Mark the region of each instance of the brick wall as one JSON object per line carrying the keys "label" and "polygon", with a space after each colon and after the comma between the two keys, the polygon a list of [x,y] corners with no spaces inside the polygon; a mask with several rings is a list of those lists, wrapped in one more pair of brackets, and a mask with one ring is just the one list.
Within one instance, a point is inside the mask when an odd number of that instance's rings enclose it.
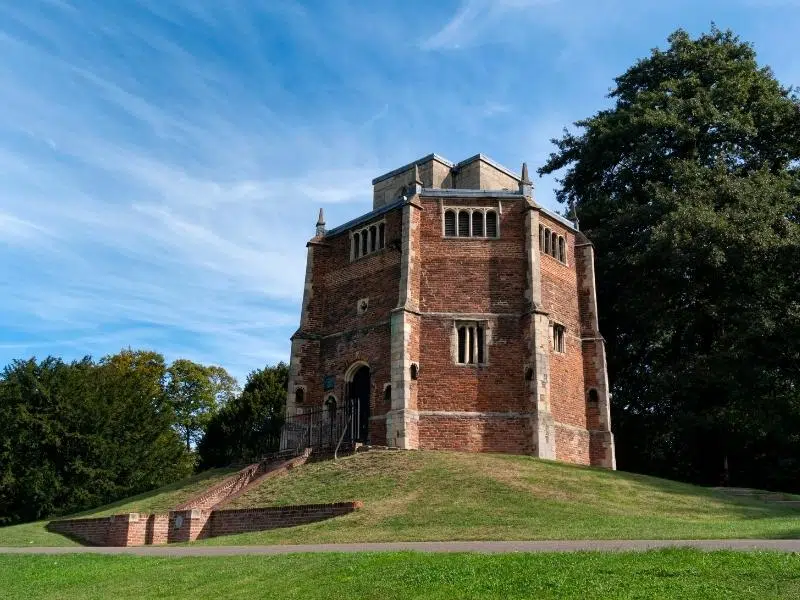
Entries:
{"label": "brick wall", "polygon": [[531,435],[528,417],[509,417],[478,414],[474,415],[449,415],[445,414],[429,415],[421,413],[418,421],[420,448],[429,449],[480,452],[504,452],[514,454],[528,454],[531,450]]}
{"label": "brick wall", "polygon": [[320,521],[348,514],[363,507],[363,503],[359,501],[324,504],[320,504],[280,507],[256,508],[214,511],[211,516],[210,535],[216,536],[289,527]]}
{"label": "brick wall", "polygon": [[80,519],[71,519],[55,521],[48,523],[47,530],[52,532],[61,534],[76,540],[95,546],[122,546],[127,545],[129,527],[132,521],[136,523],[138,519],[138,514],[121,514],[107,517]]}
{"label": "brick wall", "polygon": [[[593,269],[585,238],[517,193],[519,179],[478,158],[462,164],[451,172],[435,161],[420,165],[420,175],[426,188],[440,180],[443,188],[459,188],[449,192],[424,191],[410,198],[408,204],[379,217],[386,222],[386,250],[356,261],[350,261],[350,231],[322,238],[314,248],[313,269],[314,298],[307,332],[318,338],[318,349],[309,347],[293,360],[307,389],[306,401],[317,407],[326,399],[320,387],[324,375],[334,376],[337,401],[343,399],[346,369],[358,360],[369,364],[372,376],[370,438],[373,443],[409,447],[523,452],[575,462],[611,465],[613,437],[593,440],[589,430],[607,430],[604,356],[593,307]],[[492,208],[499,217],[498,239],[443,238],[443,211],[462,208]],[[486,365],[457,365],[456,320],[478,320],[487,323]],[[538,223],[565,239],[567,253],[566,265],[538,250]],[[385,191],[411,181],[413,168],[375,184],[376,197],[383,203]],[[566,327],[566,353],[553,352],[548,319]],[[383,389],[391,381],[396,402],[387,416],[390,406],[383,398]],[[512,191],[514,196],[497,191],[474,195],[457,189],[505,189]],[[600,391],[600,402],[590,406],[586,399],[589,387]],[[355,306],[359,298],[369,298],[369,310],[359,316]],[[407,371],[414,362],[420,367],[417,380],[410,380]],[[403,237],[403,214],[409,219],[408,236]],[[535,368],[533,381],[525,381],[527,368]],[[402,253],[392,248],[395,241],[402,242]],[[604,444],[606,458],[596,463]],[[534,247],[530,253],[529,234]]]}
{"label": "brick wall", "polygon": [[590,464],[590,435],[588,431],[556,423],[556,459],[562,461],[580,464]]}
{"label": "brick wall", "polygon": [[347,514],[364,507],[361,501],[247,509],[221,510],[205,510],[193,509],[172,511],[167,515],[162,514],[154,515],[124,514],[101,518],[63,520],[49,522],[47,529],[93,546],[136,546],[156,544],[188,542],[210,537],[288,527],[324,520]]}
{"label": "brick wall", "polygon": [[[530,450],[530,430],[527,417],[506,417],[501,413],[524,413],[528,410],[523,366],[527,350],[520,325],[525,306],[526,260],[524,241],[525,212],[522,201],[511,200],[459,198],[423,199],[420,251],[421,278],[420,293],[421,326],[417,343],[421,340],[420,369],[418,382],[419,440],[421,448],[524,453]],[[493,208],[499,216],[500,238],[491,240],[449,239],[442,237],[442,213],[447,208],[460,206]],[[456,364],[454,320],[470,319],[471,315],[487,322],[487,366]],[[446,414],[459,412],[500,413],[491,416]]]}
{"label": "brick wall", "polygon": [[[371,379],[371,417],[382,417],[388,409],[383,401],[383,385],[390,382],[390,330],[389,313],[397,306],[400,274],[400,253],[395,246],[399,244],[401,233],[401,216],[399,208],[382,216],[385,227],[385,248],[351,262],[351,240],[350,231],[325,239],[325,244],[314,247],[314,263],[313,267],[314,291],[308,310],[315,317],[310,320],[304,333],[319,337],[318,341],[304,343],[293,385],[304,385],[306,390],[304,407],[321,407],[331,393],[340,404],[345,400],[345,371],[358,360],[370,365]],[[385,425],[380,421],[371,425],[375,440],[385,443]],[[323,390],[323,378],[328,375],[333,376],[335,381],[333,390]],[[363,313],[357,310],[360,299],[367,299],[368,307]]]}
{"label": "brick wall", "polygon": [[552,414],[557,422],[585,428],[586,424],[586,405],[585,401],[583,347],[581,340],[581,320],[578,301],[578,286],[575,256],[575,238],[571,231],[546,215],[542,215],[541,224],[566,239],[567,253],[567,265],[563,264],[551,256],[545,254],[541,255],[542,291],[543,308],[549,313],[550,319],[564,325],[566,329],[566,353],[551,352],[550,362],[551,376],[551,398]]}

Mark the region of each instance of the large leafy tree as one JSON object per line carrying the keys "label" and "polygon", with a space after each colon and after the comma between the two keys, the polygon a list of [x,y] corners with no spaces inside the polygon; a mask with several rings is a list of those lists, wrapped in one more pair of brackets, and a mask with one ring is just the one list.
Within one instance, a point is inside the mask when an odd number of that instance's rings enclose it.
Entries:
{"label": "large leafy tree", "polygon": [[253,371],[249,375],[241,395],[228,402],[211,420],[204,436],[198,446],[201,468],[227,465],[235,462],[256,460],[266,453],[277,450],[285,405],[288,380],[288,366],[282,362],[276,365]]}
{"label": "large leafy tree", "polygon": [[0,374],[0,524],[69,513],[96,506],[172,482],[190,473],[192,464],[174,427],[175,419],[164,388],[166,369],[162,356],[152,352],[124,351],[95,363],[89,357],[69,364],[51,356],[39,362],[34,359],[12,362]]}
{"label": "large leafy tree", "polygon": [[617,78],[610,94],[613,106],[575,124],[579,131],[565,133],[540,173],[561,172],[560,200],[569,205],[596,248],[598,298],[602,330],[607,339],[619,467],[706,483],[725,483],[800,490],[800,235],[800,103],[793,91],[780,85],[769,68],[758,66],[753,48],[730,32],[714,29],[694,39],[681,29],[670,36],[666,50],[656,49]]}
{"label": "large leafy tree", "polygon": [[202,437],[208,424],[219,408],[220,404],[235,398],[238,388],[237,381],[220,366],[205,366],[186,359],[180,359],[173,362],[167,370],[167,394],[176,417],[176,426],[185,444],[187,451],[191,450]]}

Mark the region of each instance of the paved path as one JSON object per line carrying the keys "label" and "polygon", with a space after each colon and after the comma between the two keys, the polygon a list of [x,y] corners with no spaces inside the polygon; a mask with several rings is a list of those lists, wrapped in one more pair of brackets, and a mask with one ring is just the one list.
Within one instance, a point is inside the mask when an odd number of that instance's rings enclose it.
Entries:
{"label": "paved path", "polygon": [[324,544],[257,546],[153,546],[121,548],[117,547],[0,547],[0,553],[27,554],[61,554],[82,553],[105,554],[127,554],[153,556],[212,556],[254,554],[270,555],[309,552],[375,552],[392,551],[500,553],[507,552],[561,552],[584,551],[639,551],[671,547],[686,547],[704,550],[766,550],[790,552],[800,552],[800,540],[774,540],[747,539],[741,540],[577,540],[555,541],[475,541]]}

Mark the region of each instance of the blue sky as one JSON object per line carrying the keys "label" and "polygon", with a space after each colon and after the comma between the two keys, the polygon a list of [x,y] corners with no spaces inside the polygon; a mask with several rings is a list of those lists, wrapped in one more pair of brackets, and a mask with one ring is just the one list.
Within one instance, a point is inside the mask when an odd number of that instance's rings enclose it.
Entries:
{"label": "blue sky", "polygon": [[[242,381],[249,370],[288,358],[289,337],[298,324],[305,262],[305,241],[313,234],[318,208],[324,206],[329,228],[371,209],[371,178],[433,151],[455,161],[481,152],[516,170],[524,159],[535,171],[552,148],[548,140],[572,122],[604,107],[612,78],[681,26],[694,34],[708,30],[712,21],[754,43],[761,62],[770,65],[784,85],[800,83],[800,0],[653,1],[605,0],[516,0],[308,2],[273,0],[6,0],[0,6],[0,364],[29,356],[99,357],[128,346],[225,366]],[[535,181],[538,201],[555,209],[552,177]]]}

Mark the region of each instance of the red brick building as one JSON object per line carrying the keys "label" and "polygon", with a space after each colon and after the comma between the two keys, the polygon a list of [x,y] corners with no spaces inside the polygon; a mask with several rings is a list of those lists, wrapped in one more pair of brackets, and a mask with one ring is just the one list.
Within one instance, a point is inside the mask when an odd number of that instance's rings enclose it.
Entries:
{"label": "red brick building", "polygon": [[370,444],[409,448],[507,452],[615,468],[613,436],[611,432],[604,342],[598,329],[592,244],[568,221],[536,204],[525,164],[520,176],[480,154],[456,164],[431,154],[373,180],[373,211],[328,231],[321,214],[316,236],[310,241],[300,327],[292,338],[288,416],[354,399],[362,425],[356,437]]}

